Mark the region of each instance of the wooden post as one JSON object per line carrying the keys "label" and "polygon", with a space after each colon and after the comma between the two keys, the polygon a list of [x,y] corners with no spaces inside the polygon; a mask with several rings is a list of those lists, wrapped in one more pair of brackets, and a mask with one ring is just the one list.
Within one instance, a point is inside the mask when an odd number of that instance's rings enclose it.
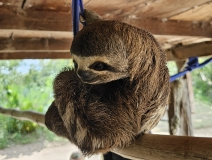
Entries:
{"label": "wooden post", "polygon": [[[191,109],[192,107],[191,98],[193,95],[194,94],[191,95],[192,90],[189,87],[190,84],[188,83],[191,83],[191,78],[189,79],[187,79],[187,75],[185,75],[185,76],[178,79],[171,83],[171,93],[170,98],[171,102],[170,103],[168,112],[169,122],[169,130],[171,135],[185,135],[192,136],[193,134],[191,118]],[[181,61],[183,62],[176,62],[178,67],[178,71],[179,71],[183,70],[185,65],[185,61]]]}
{"label": "wooden post", "polygon": [[170,135],[179,135],[179,130],[180,122],[179,124],[180,116],[180,106],[182,98],[183,88],[180,80],[176,80],[171,83],[170,104],[168,110],[169,125],[169,129]]}
{"label": "wooden post", "polygon": [[194,113],[195,111],[195,107],[194,102],[195,104],[194,99],[194,95],[192,83],[192,77],[190,72],[189,71],[186,75],[186,78],[188,86],[189,98],[191,109],[191,113]]}

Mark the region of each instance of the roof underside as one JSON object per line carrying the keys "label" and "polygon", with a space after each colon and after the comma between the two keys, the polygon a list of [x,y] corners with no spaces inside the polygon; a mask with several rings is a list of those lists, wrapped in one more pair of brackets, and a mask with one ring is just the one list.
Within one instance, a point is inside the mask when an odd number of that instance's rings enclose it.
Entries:
{"label": "roof underside", "polygon": [[[145,29],[154,34],[156,38],[160,43],[162,47],[166,52],[168,56],[168,60],[179,60],[194,56],[199,56],[212,55],[212,0],[136,0],[109,0],[105,1],[101,0],[84,0],[84,7],[96,12],[106,19],[111,19],[125,22],[134,26]],[[70,58],[69,50],[72,39],[72,31],[71,0],[0,0],[0,59],[16,59],[39,58]]]}

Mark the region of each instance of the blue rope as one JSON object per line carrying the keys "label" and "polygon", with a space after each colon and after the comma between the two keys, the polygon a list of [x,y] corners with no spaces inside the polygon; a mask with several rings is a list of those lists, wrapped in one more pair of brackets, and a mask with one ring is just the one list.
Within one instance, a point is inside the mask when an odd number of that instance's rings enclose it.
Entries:
{"label": "blue rope", "polygon": [[72,0],[72,16],[73,26],[73,30],[74,36],[78,33],[79,29],[79,23],[80,15],[84,16],[84,9],[82,0]]}
{"label": "blue rope", "polygon": [[207,59],[207,60],[200,64],[199,65],[198,58],[196,57],[191,57],[187,63],[187,66],[186,66],[184,71],[178,73],[170,77],[170,82],[171,82],[180,77],[184,75],[188,72],[198,68],[200,68],[211,62],[212,62],[212,58]]}

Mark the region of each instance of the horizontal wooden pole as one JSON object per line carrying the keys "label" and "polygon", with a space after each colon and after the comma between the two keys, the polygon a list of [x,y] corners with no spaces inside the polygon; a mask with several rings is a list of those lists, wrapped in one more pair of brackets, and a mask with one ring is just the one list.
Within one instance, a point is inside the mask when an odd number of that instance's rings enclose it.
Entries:
{"label": "horizontal wooden pole", "polygon": [[45,126],[45,122],[44,124],[45,119],[44,115],[41,113],[33,111],[22,111],[14,109],[10,109],[4,108],[0,106],[0,114],[1,114],[15,118],[21,120],[27,120],[38,123],[39,125],[44,126]]}
{"label": "horizontal wooden pole", "polygon": [[9,38],[13,39],[18,38],[46,38],[63,39],[69,39],[73,37],[73,32],[69,31],[70,32],[64,31],[53,31],[37,30],[26,30],[10,29],[0,29],[0,38]]}
{"label": "horizontal wooden pole", "polygon": [[20,50],[18,51],[8,51],[4,52],[0,51],[0,59],[3,60],[20,59],[67,59],[71,58],[71,54],[70,54],[69,50],[62,50],[61,51],[49,50],[50,51],[42,50],[44,51],[40,50],[41,51],[35,50],[37,51],[31,50],[23,50],[25,51]]}
{"label": "horizontal wooden pole", "polygon": [[114,152],[124,157],[129,158],[135,160],[139,160],[143,159],[148,160],[178,160],[183,159],[194,160],[198,160],[202,159],[207,160],[212,160],[212,138],[188,137],[190,136],[173,136],[161,135],[147,134],[136,138],[136,140],[129,146],[121,149],[117,149],[112,152]]}
{"label": "horizontal wooden pole", "polygon": [[174,58],[175,56],[175,59],[185,59],[191,57],[200,56],[198,57],[203,56],[207,56],[212,55],[212,41],[208,42],[204,42],[196,44],[189,45],[183,46],[179,46],[175,48],[173,48],[170,50],[173,55]]}
{"label": "horizontal wooden pole", "polygon": [[[43,46],[43,50],[0,50],[0,59],[5,59],[3,60],[10,59],[64,59],[71,58],[70,52],[69,49],[70,48],[69,41],[67,41],[66,45],[62,45],[64,41],[59,41],[59,44],[56,44],[57,40],[53,44],[50,40],[49,44],[49,48],[55,49],[57,50],[48,50],[48,48],[45,48],[45,43],[42,45],[38,43],[38,44],[34,46],[31,44],[25,47],[24,48],[24,44],[22,44],[23,48],[28,49],[36,49],[36,46]],[[212,55],[212,42],[203,42],[205,43],[194,44],[196,45],[181,46],[174,48],[171,51],[170,49],[165,51],[165,52],[167,56],[167,61],[179,61],[184,60],[190,57],[198,56],[199,57]],[[61,47],[67,48],[65,49],[61,49]]]}

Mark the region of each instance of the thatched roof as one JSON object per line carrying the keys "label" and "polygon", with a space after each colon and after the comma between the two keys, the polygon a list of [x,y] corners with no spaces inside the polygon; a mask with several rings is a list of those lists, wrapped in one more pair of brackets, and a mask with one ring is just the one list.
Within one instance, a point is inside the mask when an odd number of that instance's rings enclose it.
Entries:
{"label": "thatched roof", "polygon": [[[185,59],[185,58],[198,55],[200,56],[207,55],[212,55],[212,0],[180,0],[176,1],[166,0],[109,0],[105,1],[101,0],[84,0],[84,7],[94,11],[101,15],[103,18],[116,20],[128,23],[137,27],[146,29],[155,35],[162,47],[167,53],[169,60]],[[38,58],[70,58],[69,50],[72,39],[72,31],[71,0],[0,0],[0,59],[15,59]]]}

